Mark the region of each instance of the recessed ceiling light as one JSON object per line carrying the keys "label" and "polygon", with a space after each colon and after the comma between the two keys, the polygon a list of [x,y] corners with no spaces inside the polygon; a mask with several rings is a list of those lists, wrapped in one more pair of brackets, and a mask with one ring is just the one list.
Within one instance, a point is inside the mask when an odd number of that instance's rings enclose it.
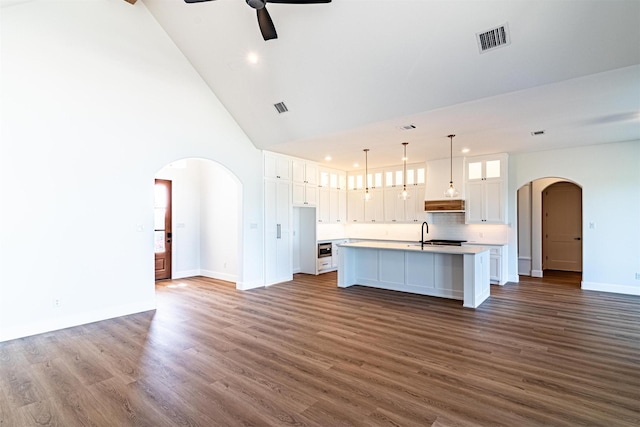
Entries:
{"label": "recessed ceiling light", "polygon": [[399,126],[399,129],[402,130],[411,130],[416,128],[417,127],[413,124],[406,124],[408,125],[403,125]]}
{"label": "recessed ceiling light", "polygon": [[359,166],[359,165],[357,162],[353,164],[354,169],[355,168],[358,168]]}
{"label": "recessed ceiling light", "polygon": [[325,156],[324,160],[327,161],[331,161],[332,159],[333,158],[329,155]]}
{"label": "recessed ceiling light", "polygon": [[468,148],[465,148],[461,149],[461,152],[466,154],[466,153],[470,152],[470,149]]}
{"label": "recessed ceiling light", "polygon": [[257,64],[259,60],[259,59],[258,55],[254,52],[250,52],[247,56],[247,61],[252,64]]}

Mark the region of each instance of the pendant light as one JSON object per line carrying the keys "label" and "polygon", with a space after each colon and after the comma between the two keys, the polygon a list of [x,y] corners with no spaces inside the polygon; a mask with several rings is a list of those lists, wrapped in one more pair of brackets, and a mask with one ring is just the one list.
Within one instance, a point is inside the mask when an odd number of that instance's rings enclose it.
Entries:
{"label": "pendant light", "polygon": [[369,192],[368,181],[368,154],[369,150],[368,148],[363,150],[365,153],[365,173],[364,177],[365,185],[365,189],[364,200],[366,201],[371,200],[372,196]]}
{"label": "pendant light", "polygon": [[407,190],[406,181],[407,183],[406,170],[406,166],[407,158],[406,151],[408,143],[409,142],[402,142],[404,154],[403,155],[403,188],[402,192],[398,195],[398,197],[404,200],[406,200],[410,198],[410,196]]}
{"label": "pendant light", "polygon": [[444,195],[444,196],[448,198],[452,198],[456,197],[460,194],[459,193],[455,188],[453,184],[452,177],[452,141],[455,136],[454,134],[451,134],[446,137],[450,138],[450,180],[449,187],[445,190]]}

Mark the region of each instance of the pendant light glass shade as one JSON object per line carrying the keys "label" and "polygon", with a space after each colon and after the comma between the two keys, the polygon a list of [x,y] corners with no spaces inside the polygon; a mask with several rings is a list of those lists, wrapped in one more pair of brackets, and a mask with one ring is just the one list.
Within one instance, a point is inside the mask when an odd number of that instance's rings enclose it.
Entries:
{"label": "pendant light glass shade", "polygon": [[408,143],[409,142],[404,142],[402,143],[403,147],[403,190],[397,196],[403,200],[406,200],[410,198],[410,194],[407,190],[406,183],[407,183],[406,170],[406,163],[407,159],[406,150]]}
{"label": "pendant light glass shade", "polygon": [[455,187],[454,187],[452,179],[452,141],[454,136],[456,135],[452,134],[447,136],[450,138],[450,180],[449,187],[445,190],[444,195],[445,197],[449,198],[453,198],[458,197],[459,193]]}
{"label": "pendant light glass shade", "polygon": [[369,192],[368,181],[368,154],[369,150],[368,148],[363,150],[365,153],[365,170],[364,181],[365,187],[364,200],[367,201],[371,200],[372,196],[373,195]]}

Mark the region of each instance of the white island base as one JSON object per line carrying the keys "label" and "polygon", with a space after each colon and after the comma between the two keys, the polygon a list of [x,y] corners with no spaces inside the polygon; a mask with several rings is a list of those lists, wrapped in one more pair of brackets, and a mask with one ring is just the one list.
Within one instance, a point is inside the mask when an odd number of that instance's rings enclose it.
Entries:
{"label": "white island base", "polygon": [[489,297],[490,291],[489,260],[489,249],[482,247],[426,246],[410,244],[383,242],[358,242],[341,244],[338,272],[338,286],[343,288],[355,285],[360,285],[432,296],[463,300],[463,307],[476,308]]}

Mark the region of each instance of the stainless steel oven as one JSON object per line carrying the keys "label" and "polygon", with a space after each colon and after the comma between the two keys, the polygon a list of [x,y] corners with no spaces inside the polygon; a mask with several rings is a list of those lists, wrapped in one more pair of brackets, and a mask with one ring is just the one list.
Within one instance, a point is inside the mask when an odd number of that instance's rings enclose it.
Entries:
{"label": "stainless steel oven", "polygon": [[318,258],[331,257],[332,255],[332,244],[330,243],[318,243]]}

